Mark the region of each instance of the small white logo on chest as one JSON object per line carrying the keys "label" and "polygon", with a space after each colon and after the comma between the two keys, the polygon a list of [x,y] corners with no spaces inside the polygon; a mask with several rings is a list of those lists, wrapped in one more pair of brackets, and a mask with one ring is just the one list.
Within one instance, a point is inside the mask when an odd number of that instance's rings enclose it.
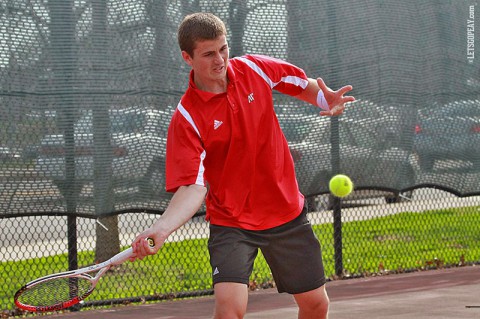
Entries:
{"label": "small white logo on chest", "polygon": [[254,100],[253,92],[251,93],[247,96],[249,104],[250,103],[254,101]]}
{"label": "small white logo on chest", "polygon": [[214,130],[218,129],[223,123],[223,122],[218,120],[214,120]]}

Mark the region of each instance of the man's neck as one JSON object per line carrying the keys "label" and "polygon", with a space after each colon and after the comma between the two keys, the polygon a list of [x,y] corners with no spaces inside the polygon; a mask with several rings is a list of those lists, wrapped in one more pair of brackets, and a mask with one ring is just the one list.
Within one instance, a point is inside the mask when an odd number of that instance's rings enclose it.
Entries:
{"label": "man's neck", "polygon": [[201,79],[197,79],[194,75],[194,82],[198,89],[208,92],[218,94],[226,92],[227,88],[228,80],[226,76],[225,79],[221,80],[205,82],[201,81]]}

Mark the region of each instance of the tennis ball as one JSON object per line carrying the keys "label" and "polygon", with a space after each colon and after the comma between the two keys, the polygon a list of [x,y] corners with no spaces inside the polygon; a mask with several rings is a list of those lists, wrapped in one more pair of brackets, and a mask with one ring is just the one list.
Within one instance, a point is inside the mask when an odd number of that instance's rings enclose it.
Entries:
{"label": "tennis ball", "polygon": [[353,184],[351,180],[348,176],[340,174],[339,174],[332,177],[329,183],[329,188],[332,194],[336,196],[341,198],[346,196],[350,194],[352,192],[353,188]]}

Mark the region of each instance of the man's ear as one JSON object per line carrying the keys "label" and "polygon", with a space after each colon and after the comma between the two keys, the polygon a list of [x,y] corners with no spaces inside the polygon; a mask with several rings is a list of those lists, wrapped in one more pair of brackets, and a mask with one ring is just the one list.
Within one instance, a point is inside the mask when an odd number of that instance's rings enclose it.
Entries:
{"label": "man's ear", "polygon": [[188,65],[192,66],[192,58],[186,51],[182,51],[181,53],[184,60]]}

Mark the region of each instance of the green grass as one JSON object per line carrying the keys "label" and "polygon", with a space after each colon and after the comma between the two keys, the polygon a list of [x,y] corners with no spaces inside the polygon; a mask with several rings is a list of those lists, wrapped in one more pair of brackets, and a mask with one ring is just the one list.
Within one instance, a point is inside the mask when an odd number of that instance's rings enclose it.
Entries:
{"label": "green grass", "polygon": [[[435,211],[429,211],[418,213],[412,213],[408,212],[370,220],[345,223],[342,228],[343,246],[343,264],[346,274],[364,274],[387,271],[400,271],[407,269],[417,269],[476,262],[480,262],[480,209],[475,207]],[[315,229],[321,238],[326,273],[330,275],[334,273],[333,238],[333,225],[323,225]]]}
{"label": "green grass", "polygon": [[[427,268],[466,263],[476,263],[480,261],[480,207],[471,207],[416,213],[407,212],[369,220],[344,223],[342,228],[343,246],[343,264],[345,273],[361,275],[386,271],[398,271],[404,269]],[[94,292],[88,299],[89,301],[149,295],[161,295],[179,292],[197,291],[211,288],[211,278],[206,239],[196,239],[166,244],[160,253],[135,263],[127,262],[113,269],[102,279]],[[66,270],[67,260],[66,254],[23,261],[0,263],[0,280],[2,287],[0,294],[0,310],[13,309],[13,293],[26,282],[43,275]],[[334,272],[333,226],[330,224],[314,225],[314,229],[321,242],[326,274],[329,278]],[[260,253],[255,264],[252,280],[260,284],[271,281],[270,272]],[[94,259],[94,252],[80,252],[78,258],[80,267],[91,264]]]}

